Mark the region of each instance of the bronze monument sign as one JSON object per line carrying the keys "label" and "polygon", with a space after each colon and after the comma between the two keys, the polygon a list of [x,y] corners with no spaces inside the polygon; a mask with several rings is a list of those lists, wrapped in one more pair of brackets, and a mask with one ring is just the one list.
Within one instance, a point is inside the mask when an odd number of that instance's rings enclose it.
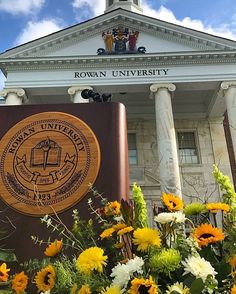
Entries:
{"label": "bronze monument sign", "polygon": [[70,114],[59,112],[44,112],[32,115],[20,121],[13,127],[8,130],[0,141],[0,175],[1,195],[6,203],[16,210],[25,214],[36,215],[40,215],[52,212],[52,207],[56,212],[60,212],[76,204],[87,192],[89,188],[89,183],[93,184],[97,177],[100,165],[100,150],[98,142],[95,135],[88,125],[80,119]]}

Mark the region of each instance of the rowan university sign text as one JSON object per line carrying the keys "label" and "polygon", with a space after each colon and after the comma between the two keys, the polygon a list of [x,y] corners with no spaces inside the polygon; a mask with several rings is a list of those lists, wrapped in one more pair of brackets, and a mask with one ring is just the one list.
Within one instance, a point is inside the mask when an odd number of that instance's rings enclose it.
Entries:
{"label": "rowan university sign text", "polygon": [[78,71],[74,72],[74,77],[75,79],[96,78],[117,78],[138,77],[151,77],[166,76],[170,73],[168,68],[156,68],[154,69],[140,69],[120,70],[106,70],[98,71],[100,70],[90,71],[91,70],[83,71]]}
{"label": "rowan university sign text", "polygon": [[19,122],[13,127],[7,131],[0,142],[0,176],[1,193],[5,202],[17,210],[24,213],[34,215],[43,214],[52,212],[51,206],[55,211],[59,212],[73,205],[77,202],[85,195],[89,188],[89,183],[93,184],[96,179],[100,165],[100,150],[98,142],[94,134],[88,125],[78,118],[66,113],[54,112],[45,112],[33,115]]}

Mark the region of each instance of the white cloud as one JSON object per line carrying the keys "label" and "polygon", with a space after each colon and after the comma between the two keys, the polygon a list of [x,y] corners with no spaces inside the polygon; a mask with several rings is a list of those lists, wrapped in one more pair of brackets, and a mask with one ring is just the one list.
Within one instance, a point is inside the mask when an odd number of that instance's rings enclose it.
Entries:
{"label": "white cloud", "polygon": [[[230,29],[230,25],[236,20],[236,15],[232,16],[232,22],[230,19],[228,24],[226,23],[221,24],[220,26],[214,27],[210,25],[206,25],[199,19],[193,19],[189,17],[186,17],[182,19],[177,19],[173,12],[169,9],[162,5],[160,7],[158,10],[152,9],[147,0],[142,1],[143,14],[152,17],[168,22],[176,24],[193,29],[222,37],[236,40],[236,32]],[[87,19],[91,17],[99,15],[103,13],[105,9],[105,0],[72,0],[72,6],[76,12],[77,20],[79,21]],[[169,1],[167,0],[161,0],[163,4]]]}
{"label": "white cloud", "polygon": [[157,10],[154,9],[150,7],[146,1],[143,1],[143,7],[144,15],[145,15],[159,19],[168,22],[176,24],[193,29],[222,37],[236,40],[236,34],[231,30],[230,29],[228,24],[223,24],[217,27],[207,26],[205,26],[203,22],[201,20],[197,19],[191,19],[190,17],[186,17],[181,20],[177,19],[172,11],[163,6],[162,6]]}
{"label": "white cloud", "polygon": [[63,29],[63,27],[58,20],[52,19],[45,20],[47,19],[36,22],[30,21],[29,21],[24,29],[17,38],[16,43],[16,45],[19,45],[44,36],[50,34],[59,30]]}
{"label": "white cloud", "polygon": [[25,14],[29,14],[36,10],[41,8],[45,2],[45,0],[0,0],[0,10],[7,12],[14,15],[22,13]]}
{"label": "white cloud", "polygon": [[103,14],[105,9],[105,1],[103,0],[73,0],[72,3],[73,8],[76,13],[76,17],[79,21],[87,19],[91,17]]}

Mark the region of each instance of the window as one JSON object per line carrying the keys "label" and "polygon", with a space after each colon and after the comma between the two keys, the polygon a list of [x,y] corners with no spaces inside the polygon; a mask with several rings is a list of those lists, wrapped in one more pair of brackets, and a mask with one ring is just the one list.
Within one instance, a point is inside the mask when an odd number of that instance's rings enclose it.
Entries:
{"label": "window", "polygon": [[113,3],[113,0],[109,0],[109,5],[110,7]]}
{"label": "window", "polygon": [[136,165],[137,163],[137,153],[136,138],[136,134],[134,133],[128,133],[128,154],[129,164],[132,165]]}
{"label": "window", "polygon": [[195,164],[199,163],[199,159],[197,149],[196,143],[195,134],[194,132],[177,132],[177,136],[179,153],[179,163],[182,164]]}

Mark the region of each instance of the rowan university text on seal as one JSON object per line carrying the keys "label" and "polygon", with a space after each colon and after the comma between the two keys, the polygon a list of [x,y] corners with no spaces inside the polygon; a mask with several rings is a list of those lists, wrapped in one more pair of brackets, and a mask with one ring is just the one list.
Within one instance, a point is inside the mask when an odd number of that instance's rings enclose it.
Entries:
{"label": "rowan university text on seal", "polygon": [[89,184],[95,182],[100,166],[100,150],[98,142],[93,132],[87,124],[78,118],[66,113],[52,112],[43,112],[31,116],[19,122],[4,135],[0,142],[0,181],[1,189],[0,194],[4,201],[13,208],[23,213],[34,215],[41,215],[46,213],[59,212],[74,205],[85,195],[89,188]]}

